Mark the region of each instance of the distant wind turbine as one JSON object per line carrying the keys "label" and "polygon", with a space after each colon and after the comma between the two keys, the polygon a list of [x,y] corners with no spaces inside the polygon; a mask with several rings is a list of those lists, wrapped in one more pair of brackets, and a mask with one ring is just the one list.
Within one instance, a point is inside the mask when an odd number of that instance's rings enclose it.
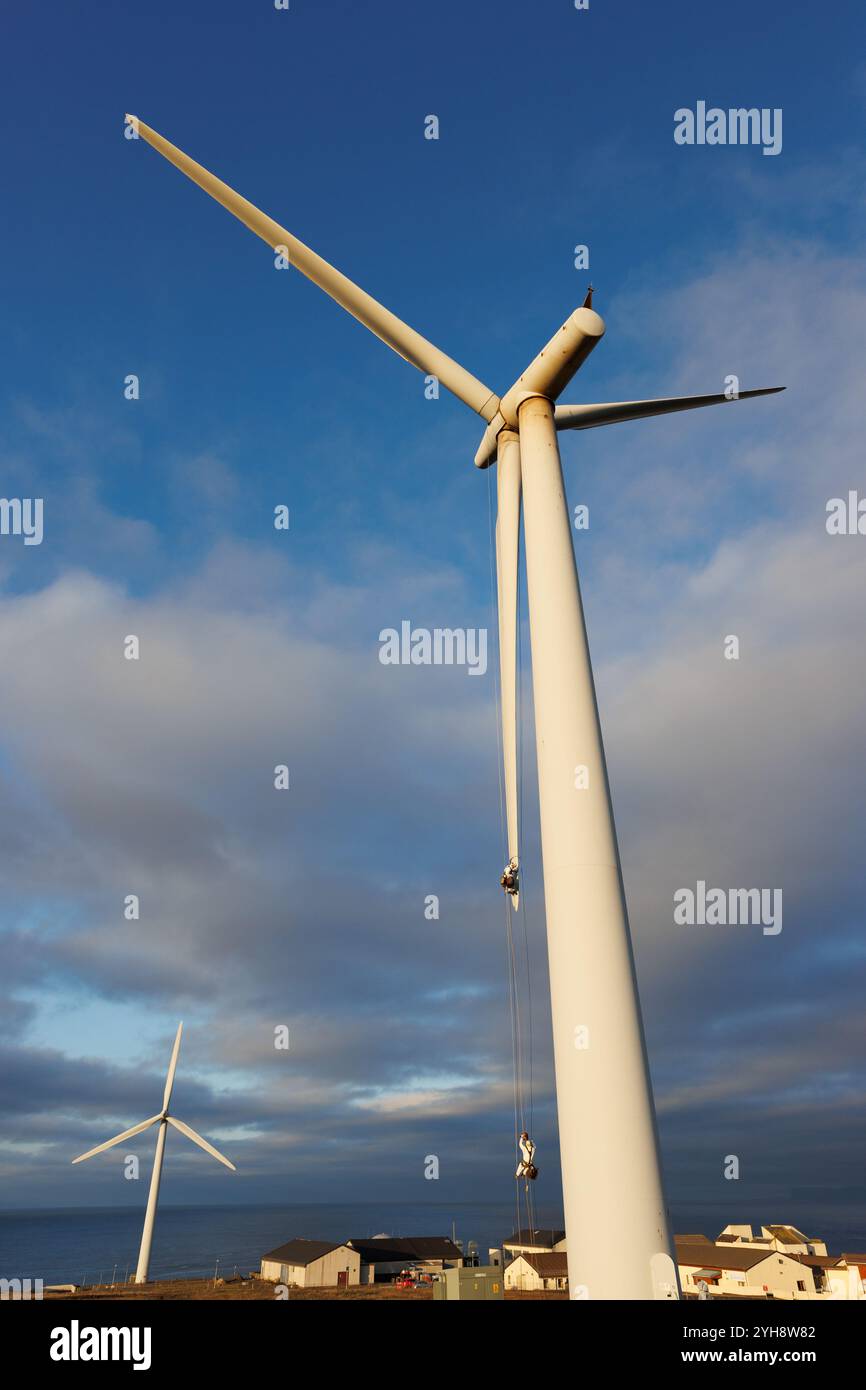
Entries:
{"label": "distant wind turbine", "polygon": [[603,336],[606,324],[592,306],[592,290],[507,392],[498,395],[242,196],[133,115],[126,124],[188,177],[411,365],[436,379],[485,420],[486,428],[474,461],[480,469],[497,462],[498,517],[496,530],[505,797],[509,859],[500,882],[516,906],[519,884],[516,704],[515,700],[518,546],[523,492],[540,809],[557,1098],[569,1280],[572,1299],[668,1299],[679,1293],[661,1177],[654,1111],[617,841],[557,435],[559,430],[579,430],[769,394],[784,388],[584,405],[555,405],[556,400]]}
{"label": "distant wind turbine", "polygon": [[150,1256],[161,1177],[167,1129],[171,1125],[231,1170],[236,1171],[235,1166],[207,1141],[186,1124],[168,1113],[180,1047],[183,1025],[181,1021],[178,1028],[170,1060],[164,1093],[163,1107],[160,1113],[129,1129],[72,1160],[73,1164],[82,1162],[158,1124],[159,1128],[135,1281],[139,1285],[147,1282]]}

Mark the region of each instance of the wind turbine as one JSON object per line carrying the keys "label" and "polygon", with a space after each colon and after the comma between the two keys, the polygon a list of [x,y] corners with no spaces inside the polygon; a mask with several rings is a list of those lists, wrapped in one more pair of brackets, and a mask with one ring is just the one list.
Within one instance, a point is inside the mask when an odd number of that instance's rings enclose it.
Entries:
{"label": "wind turbine", "polygon": [[82,1162],[146,1130],[154,1125],[159,1125],[153,1167],[137,1268],[134,1282],[141,1285],[147,1283],[151,1247],[162,1172],[163,1159],[168,1125],[172,1126],[231,1170],[236,1171],[235,1166],[207,1141],[187,1125],[168,1113],[180,1047],[183,1025],[181,1021],[178,1028],[172,1051],[167,1075],[161,1112],[72,1160],[73,1164]]}
{"label": "wind turbine", "polygon": [[[598,1299],[677,1298],[678,1283],[662,1187],[654,1110],[617,841],[557,436],[558,430],[583,429],[726,402],[728,393],[557,407],[556,400],[605,333],[604,321],[592,307],[592,290],[510,388],[501,397],[248,201],[134,116],[125,117],[140,136],[271,247],[288,253],[290,263],[413,366],[432,376],[480,416],[487,425],[474,462],[482,469],[497,461],[497,544],[502,726],[509,861],[501,881],[516,907],[519,877],[516,705],[515,695],[518,545],[522,494],[532,659],[541,828],[562,1180],[571,1296]],[[740,392],[736,399],[768,394],[784,387]],[[577,787],[576,768],[587,769]]]}

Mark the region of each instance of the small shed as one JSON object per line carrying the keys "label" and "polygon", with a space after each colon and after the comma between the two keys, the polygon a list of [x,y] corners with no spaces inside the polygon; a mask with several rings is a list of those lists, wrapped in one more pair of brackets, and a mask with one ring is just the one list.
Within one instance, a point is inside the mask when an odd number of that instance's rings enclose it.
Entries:
{"label": "small shed", "polygon": [[262,1256],[260,1277],[292,1287],[356,1286],[360,1281],[360,1257],[357,1251],[345,1244],[302,1238],[296,1238]]}
{"label": "small shed", "polygon": [[441,1273],[433,1287],[433,1300],[460,1301],[501,1301],[504,1297],[503,1277],[501,1268],[497,1266],[475,1266],[477,1267],[448,1268]]}

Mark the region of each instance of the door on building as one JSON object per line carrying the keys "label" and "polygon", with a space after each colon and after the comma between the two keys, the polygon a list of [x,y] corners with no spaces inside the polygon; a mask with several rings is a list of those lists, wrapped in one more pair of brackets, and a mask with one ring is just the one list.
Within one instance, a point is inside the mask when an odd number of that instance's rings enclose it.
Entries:
{"label": "door on building", "polygon": [[338,1287],[344,1287],[348,1286],[348,1277],[349,1271],[347,1269],[338,1271]]}

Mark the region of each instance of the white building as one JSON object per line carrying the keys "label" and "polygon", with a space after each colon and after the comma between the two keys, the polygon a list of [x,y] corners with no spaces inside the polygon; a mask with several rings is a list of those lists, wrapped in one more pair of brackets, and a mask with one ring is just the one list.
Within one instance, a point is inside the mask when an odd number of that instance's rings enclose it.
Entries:
{"label": "white building", "polygon": [[677,1236],[675,1240],[677,1261],[683,1294],[697,1296],[705,1286],[711,1296],[723,1294],[753,1298],[770,1296],[791,1300],[818,1296],[813,1272],[796,1256],[761,1247],[707,1242],[703,1244],[690,1243]]}
{"label": "white building", "polygon": [[842,1258],[850,1268],[856,1272],[859,1283],[857,1297],[866,1299],[866,1253],[857,1253],[843,1252]]}
{"label": "white building", "polygon": [[717,1239],[717,1244],[730,1244],[781,1251],[782,1253],[827,1256],[826,1242],[818,1239],[808,1237],[796,1228],[789,1225],[762,1226],[760,1236],[754,1236],[751,1225],[727,1225]]}
{"label": "white building", "polygon": [[566,1250],[565,1231],[556,1229],[526,1228],[516,1232],[503,1242],[503,1248],[507,1255],[515,1256],[525,1253],[539,1254],[543,1253],[562,1252]]}
{"label": "white building", "polygon": [[811,1268],[817,1290],[819,1295],[833,1300],[857,1300],[865,1297],[859,1265],[844,1255],[832,1256],[799,1255],[798,1258],[804,1266]]}
{"label": "white building", "polygon": [[567,1258],[565,1252],[556,1252],[546,1251],[534,1253],[529,1252],[518,1255],[506,1268],[504,1278],[505,1288],[526,1291],[549,1290],[568,1290]]}
{"label": "white building", "polygon": [[348,1245],[326,1241],[297,1238],[262,1256],[260,1277],[292,1287],[340,1286],[357,1285],[360,1281],[360,1255]]}
{"label": "white building", "polygon": [[[700,1236],[675,1237],[677,1257],[683,1294],[695,1296],[702,1292],[710,1296],[729,1295],[753,1298],[762,1297],[791,1300],[844,1301],[866,1299],[866,1254],[832,1255],[806,1253],[799,1249],[790,1250],[794,1242],[782,1234],[745,1241],[723,1240],[713,1243]],[[799,1241],[795,1244],[816,1244],[825,1248],[823,1241]],[[793,1228],[763,1228],[788,1232]],[[723,1235],[732,1233],[732,1228],[727,1228]],[[767,1240],[779,1242],[771,1246]]]}

